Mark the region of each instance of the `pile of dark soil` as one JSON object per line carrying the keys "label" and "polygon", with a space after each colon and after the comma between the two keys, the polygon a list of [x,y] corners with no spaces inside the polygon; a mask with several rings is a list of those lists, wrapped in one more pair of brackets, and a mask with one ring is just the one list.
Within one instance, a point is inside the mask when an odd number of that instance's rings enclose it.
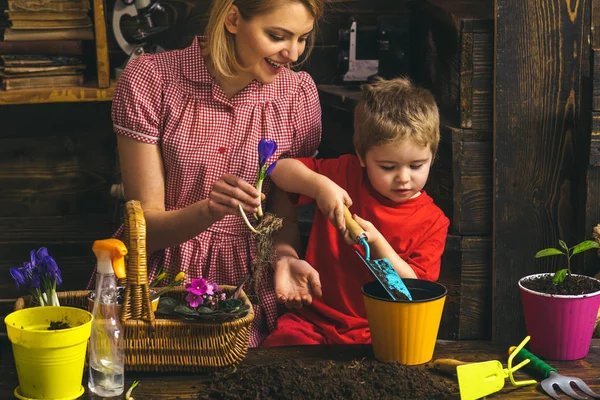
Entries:
{"label": "pile of dark soil", "polygon": [[552,282],[552,275],[523,280],[522,285],[528,289],[538,292],[543,293],[561,295],[576,295],[592,293],[600,290],[600,282],[585,276],[567,276],[561,284],[555,286]]}
{"label": "pile of dark soil", "polygon": [[49,330],[55,330],[70,329],[71,327],[68,323],[61,321],[51,321],[49,326],[48,329]]}
{"label": "pile of dark soil", "polygon": [[200,399],[220,400],[229,399],[233,400],[240,399],[350,399],[354,400],[401,399],[449,399],[458,398],[458,385],[441,377],[425,366],[407,366],[396,363],[385,363],[374,360],[364,359],[341,364],[331,361],[322,361],[307,363],[296,360],[287,360],[264,365],[241,365],[234,371],[216,373],[200,395]]}

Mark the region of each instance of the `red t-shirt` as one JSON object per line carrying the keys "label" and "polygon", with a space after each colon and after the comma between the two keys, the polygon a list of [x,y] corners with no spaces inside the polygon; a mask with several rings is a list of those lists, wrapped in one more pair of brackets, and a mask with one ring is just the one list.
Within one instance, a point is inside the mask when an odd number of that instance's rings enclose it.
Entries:
{"label": "red t-shirt", "polygon": [[[304,158],[299,160],[312,170],[329,178],[347,191],[353,202],[350,211],[373,224],[397,252],[413,269],[419,279],[435,281],[439,277],[441,258],[445,245],[449,220],[424,191],[417,197],[402,203],[395,203],[385,198],[373,189],[357,157],[353,155],[345,155],[335,159],[324,159]],[[375,280],[369,269],[357,255],[354,248],[346,243],[340,233],[321,212],[316,211],[313,222],[305,258],[319,273],[324,297],[313,301],[313,305],[296,311],[297,316],[314,324],[317,330],[333,343],[370,343],[370,338],[361,288],[365,283]],[[315,200],[301,196],[296,198],[296,203],[305,204]]]}

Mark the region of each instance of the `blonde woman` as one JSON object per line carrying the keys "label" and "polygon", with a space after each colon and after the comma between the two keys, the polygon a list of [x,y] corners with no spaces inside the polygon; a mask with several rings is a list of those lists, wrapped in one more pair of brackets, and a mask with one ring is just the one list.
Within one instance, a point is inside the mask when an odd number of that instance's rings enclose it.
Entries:
{"label": "blonde woman", "polygon": [[[150,280],[162,264],[169,270],[170,280],[180,271],[186,272],[186,280],[202,277],[220,284],[238,285],[250,271],[256,248],[255,240],[240,216],[238,204],[248,213],[256,212],[260,195],[254,187],[258,163],[257,147],[261,139],[275,140],[278,147],[273,159],[285,157],[308,157],[314,154],[321,137],[321,115],[315,84],[307,73],[291,71],[288,66],[299,61],[312,42],[315,26],[323,11],[323,0],[215,0],[205,34],[185,49],[138,57],[128,65],[118,83],[113,101],[112,118],[118,142],[120,162],[126,198],[140,200],[146,217]],[[291,309],[311,303],[313,295],[321,295],[318,275],[310,265],[298,258],[295,248],[298,234],[292,218],[287,218],[276,244],[275,289],[273,279],[262,279],[256,294],[255,319],[251,332],[250,346],[257,346],[276,325],[276,296]],[[284,217],[292,214],[293,209],[286,196],[272,193],[268,196],[274,213]],[[271,185],[267,182],[262,190],[267,195]]]}

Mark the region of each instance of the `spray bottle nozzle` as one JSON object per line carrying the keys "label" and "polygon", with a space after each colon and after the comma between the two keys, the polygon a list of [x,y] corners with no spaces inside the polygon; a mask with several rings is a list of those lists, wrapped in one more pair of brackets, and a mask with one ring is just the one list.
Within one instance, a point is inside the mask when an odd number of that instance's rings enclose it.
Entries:
{"label": "spray bottle nozzle", "polygon": [[124,257],[127,253],[127,249],[124,243],[118,239],[110,238],[111,239],[97,240],[93,244],[92,249],[97,258],[98,264],[97,268],[99,273],[114,273],[118,279],[126,278],[126,271]]}

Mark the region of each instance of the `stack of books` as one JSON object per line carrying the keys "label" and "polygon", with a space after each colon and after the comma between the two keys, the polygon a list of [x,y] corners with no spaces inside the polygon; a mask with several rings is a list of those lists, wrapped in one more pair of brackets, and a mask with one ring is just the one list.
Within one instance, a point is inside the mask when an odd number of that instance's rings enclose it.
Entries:
{"label": "stack of books", "polygon": [[83,84],[83,72],[85,65],[82,58],[83,52],[82,40],[94,40],[94,31],[92,22],[89,16],[90,0],[7,0],[6,14],[11,27],[4,30],[4,40],[0,41],[0,73],[1,85],[4,90],[51,87],[71,86]]}

